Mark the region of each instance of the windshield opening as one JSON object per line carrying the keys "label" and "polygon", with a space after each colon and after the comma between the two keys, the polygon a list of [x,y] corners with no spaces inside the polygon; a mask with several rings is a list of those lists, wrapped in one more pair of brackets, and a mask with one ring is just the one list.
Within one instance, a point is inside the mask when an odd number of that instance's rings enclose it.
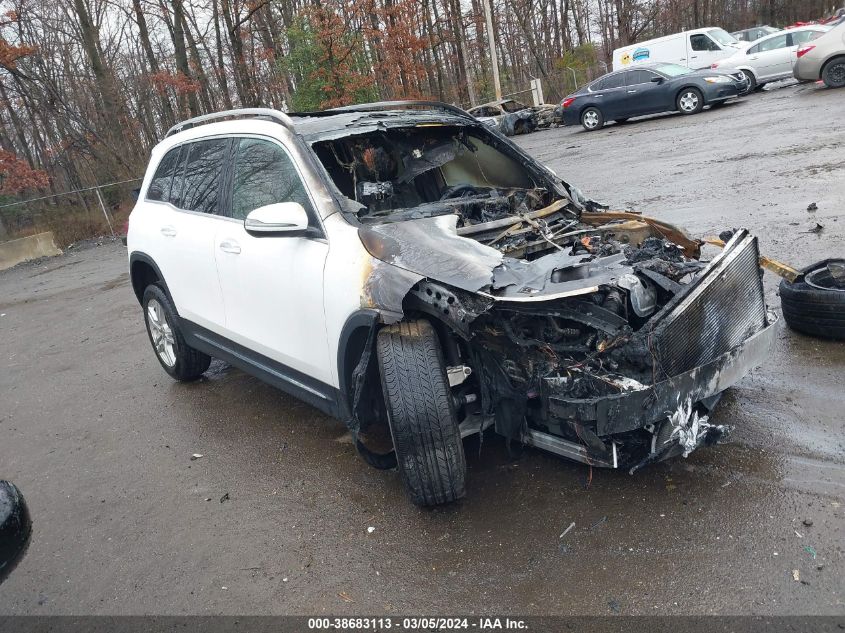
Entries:
{"label": "windshield opening", "polygon": [[735,38],[721,28],[716,28],[708,31],[708,35],[718,43],[722,45],[732,46],[736,46],[740,43]]}
{"label": "windshield opening", "polygon": [[544,183],[538,182],[524,165],[508,152],[486,130],[460,126],[427,126],[389,129],[327,141],[315,142],[312,147],[341,193],[361,206],[356,214],[360,222],[392,222],[452,213],[459,215],[459,227],[543,208],[554,198]]}

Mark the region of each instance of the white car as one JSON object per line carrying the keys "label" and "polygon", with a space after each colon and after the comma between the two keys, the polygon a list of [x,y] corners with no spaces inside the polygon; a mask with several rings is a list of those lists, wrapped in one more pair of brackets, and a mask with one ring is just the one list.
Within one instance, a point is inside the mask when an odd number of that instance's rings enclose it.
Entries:
{"label": "white car", "polygon": [[373,466],[398,469],[411,499],[422,506],[448,502],[464,497],[467,477],[462,438],[489,428],[510,439],[597,467],[635,469],[716,442],[728,429],[706,421],[720,394],[766,357],[777,317],[766,311],[756,239],[740,230],[711,262],[698,261],[701,243],[669,224],[633,213],[603,211],[506,138],[458,108],[435,102],[388,102],[293,115],[261,108],[211,114],[176,125],[154,149],[127,232],[131,285],[142,308],[150,343],[163,370],[179,381],[198,380],[215,356],[345,421],[360,454]]}
{"label": "white car", "polygon": [[787,78],[793,76],[793,67],[797,58],[797,48],[823,35],[830,27],[823,25],[808,25],[771,34],[744,46],[732,56],[713,63],[711,69],[743,71],[749,84],[749,92],[770,82]]}

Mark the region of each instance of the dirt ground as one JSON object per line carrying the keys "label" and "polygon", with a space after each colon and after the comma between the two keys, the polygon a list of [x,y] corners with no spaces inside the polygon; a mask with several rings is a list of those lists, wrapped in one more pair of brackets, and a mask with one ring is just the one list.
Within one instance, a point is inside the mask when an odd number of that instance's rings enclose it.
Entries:
{"label": "dirt ground", "polygon": [[[771,359],[725,395],[714,421],[736,425],[733,442],[629,474],[590,470],[532,449],[511,461],[502,441],[491,435],[468,441],[468,498],[455,506],[421,511],[406,500],[397,473],[375,471],[358,459],[342,424],[238,371],[215,362],[206,379],[191,385],[174,384],[161,370],[149,346],[138,305],[128,283],[126,253],[120,243],[109,243],[0,273],[0,477],[15,480],[28,499],[36,526],[29,554],[0,589],[0,614],[488,613],[539,614],[845,614],[845,509],[845,430],[843,426],[845,345],[807,338],[781,327]],[[518,137],[519,143],[589,195],[618,209],[629,207],[684,225],[697,237],[744,225],[759,236],[763,253],[799,265],[842,254],[845,229],[845,131],[841,124],[845,93],[809,86],[784,86],[695,117],[661,116],[589,133],[569,127]],[[779,312],[776,278],[766,273],[767,300]],[[825,226],[820,234],[802,233],[818,222]]]}

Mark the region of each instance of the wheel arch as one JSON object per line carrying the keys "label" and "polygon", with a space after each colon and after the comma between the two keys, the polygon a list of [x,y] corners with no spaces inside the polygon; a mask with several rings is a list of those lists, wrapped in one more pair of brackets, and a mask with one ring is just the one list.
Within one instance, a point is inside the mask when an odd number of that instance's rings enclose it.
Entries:
{"label": "wheel arch", "polygon": [[156,283],[160,285],[168,298],[172,302],[172,297],[166,283],[165,279],[155,261],[147,254],[140,252],[133,252],[130,256],[130,279],[134,293],[139,303],[142,303],[143,295],[144,291],[148,285]]}

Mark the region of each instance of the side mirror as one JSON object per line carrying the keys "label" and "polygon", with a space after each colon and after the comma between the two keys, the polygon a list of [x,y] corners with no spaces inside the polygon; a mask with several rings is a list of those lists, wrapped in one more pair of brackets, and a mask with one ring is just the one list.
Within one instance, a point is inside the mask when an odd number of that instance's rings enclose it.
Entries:
{"label": "side mirror", "polygon": [[650,80],[650,81],[658,85],[662,84],[664,82],[664,78],[660,77],[655,77]]}
{"label": "side mirror", "polygon": [[244,227],[247,232],[256,236],[263,236],[289,234],[300,234],[308,230],[308,216],[303,206],[296,202],[284,202],[262,206],[249,213],[244,221]]}

